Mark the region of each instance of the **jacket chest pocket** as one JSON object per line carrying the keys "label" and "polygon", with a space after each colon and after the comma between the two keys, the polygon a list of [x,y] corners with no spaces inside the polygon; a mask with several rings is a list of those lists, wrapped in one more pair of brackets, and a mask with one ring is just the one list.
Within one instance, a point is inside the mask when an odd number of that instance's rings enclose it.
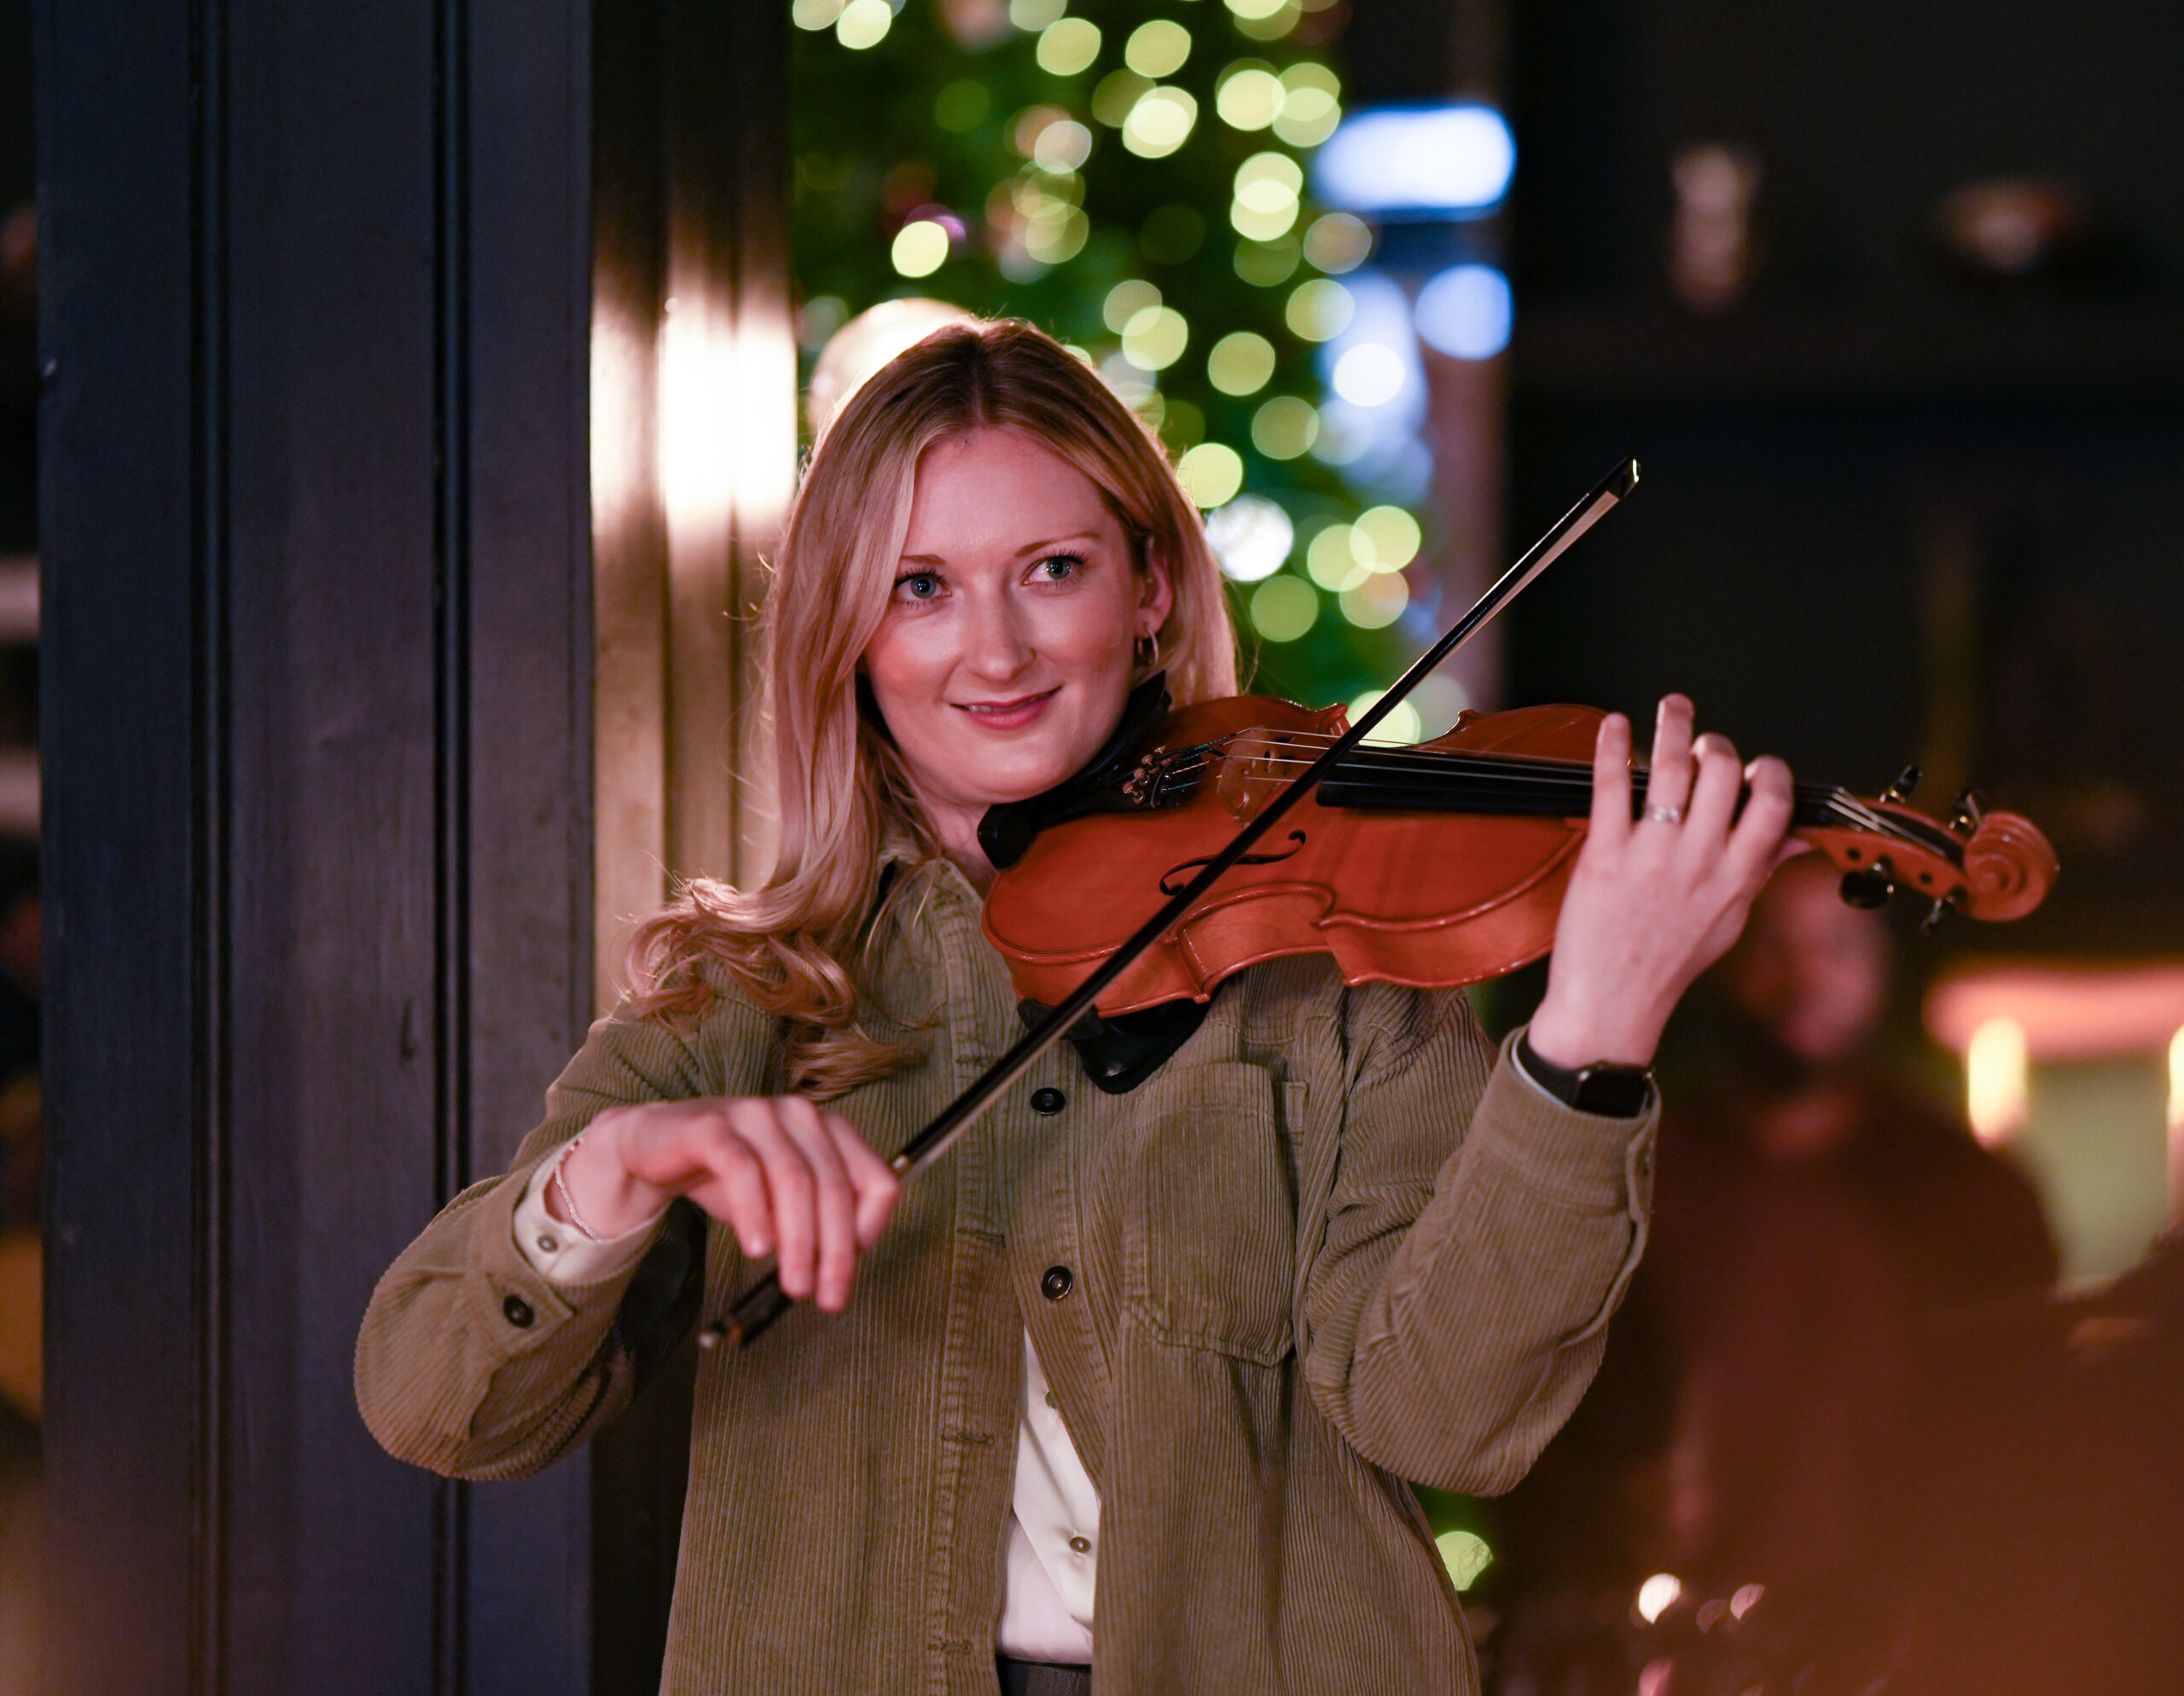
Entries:
{"label": "jacket chest pocket", "polygon": [[1218,1063],[1157,1077],[1142,1088],[1130,1138],[1125,1238],[1126,1290],[1133,1315],[1170,1343],[1206,1349],[1269,1366],[1281,1361],[1293,1348],[1292,1301],[1295,1263],[1296,1199],[1290,1141],[1270,1074],[1241,1063]]}

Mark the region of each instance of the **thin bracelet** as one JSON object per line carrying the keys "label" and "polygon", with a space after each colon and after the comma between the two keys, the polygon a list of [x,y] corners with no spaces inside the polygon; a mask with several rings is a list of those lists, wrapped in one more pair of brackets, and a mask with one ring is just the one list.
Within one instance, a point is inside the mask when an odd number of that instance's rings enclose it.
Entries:
{"label": "thin bracelet", "polygon": [[570,1223],[582,1237],[595,1245],[603,1244],[607,1240],[597,1234],[584,1220],[577,1208],[564,1175],[566,1162],[581,1143],[582,1137],[581,1134],[572,1139],[555,1161],[549,1182],[558,1192]]}

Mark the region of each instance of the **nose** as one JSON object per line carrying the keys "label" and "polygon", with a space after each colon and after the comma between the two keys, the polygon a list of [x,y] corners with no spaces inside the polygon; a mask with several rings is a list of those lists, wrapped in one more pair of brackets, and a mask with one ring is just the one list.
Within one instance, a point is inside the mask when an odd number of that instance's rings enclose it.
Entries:
{"label": "nose", "polygon": [[1002,683],[1021,674],[1031,663],[1036,651],[1027,624],[1013,595],[1002,593],[972,595],[965,631],[961,663],[966,671],[984,681]]}

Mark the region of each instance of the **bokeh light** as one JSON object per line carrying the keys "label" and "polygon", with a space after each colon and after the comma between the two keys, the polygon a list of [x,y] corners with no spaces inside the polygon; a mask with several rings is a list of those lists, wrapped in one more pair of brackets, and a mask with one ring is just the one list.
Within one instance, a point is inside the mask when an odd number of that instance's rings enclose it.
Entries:
{"label": "bokeh light", "polygon": [[1635,1600],[1635,1609],[1641,1618],[1649,1624],[1656,1623],[1682,1594],[1681,1582],[1673,1574],[1659,1573],[1649,1577],[1640,1586]]}
{"label": "bokeh light", "polygon": [[1070,120],[1068,113],[1059,106],[1043,104],[1026,108],[1017,113],[1010,122],[1008,130],[1009,144],[1014,152],[1025,158],[1033,156],[1039,137],[1049,125]]}
{"label": "bokeh light", "polygon": [[1502,274],[1490,266],[1472,264],[1449,267],[1432,277],[1420,291],[1412,313],[1418,335],[1433,348],[1453,357],[1474,361],[1493,357],[1507,346],[1513,322],[1513,301],[1509,284]]}
{"label": "bokeh light", "polygon": [[1149,305],[1131,315],[1121,334],[1124,356],[1140,370],[1156,372],[1167,369],[1179,359],[1188,346],[1188,325],[1182,315],[1170,306]]}
{"label": "bokeh light", "polygon": [[1274,346],[1264,338],[1249,331],[1238,331],[1221,338],[1208,352],[1207,365],[1209,380],[1218,391],[1234,396],[1244,396],[1257,392],[1272,379],[1278,358]]}
{"label": "bokeh light", "polygon": [[1296,397],[1277,396],[1263,404],[1254,414],[1251,428],[1253,444],[1267,458],[1281,461],[1296,459],[1311,450],[1317,439],[1320,427],[1318,410],[1308,402]]}
{"label": "bokeh light", "polygon": [[838,39],[844,47],[861,50],[874,47],[886,38],[892,23],[893,13],[886,0],[850,0],[834,23]]}
{"label": "bokeh light", "polygon": [[793,0],[791,10],[792,21],[798,28],[815,32],[826,29],[834,25],[844,9],[845,0]]}
{"label": "bokeh light", "polygon": [[2019,1020],[1998,1015],[1983,1021],[1973,1032],[1966,1050],[1966,1117],[1976,1138],[1991,1147],[2007,1142],[2025,1124],[2029,1106],[2029,1057],[2027,1033]]}
{"label": "bokeh light", "polygon": [[[1412,303],[1396,276],[1375,267],[1362,267],[1345,280],[1351,309],[1350,321],[1321,354],[1321,370],[1334,389],[1321,408],[1322,433],[1314,453],[1325,462],[1345,466],[1352,485],[1373,490],[1380,499],[1409,505],[1422,499],[1432,475],[1432,451],[1424,428],[1427,397],[1423,363],[1412,322]],[[1393,380],[1397,365],[1403,374],[1399,384]]]}
{"label": "bokeh light", "polygon": [[1176,465],[1176,475],[1187,495],[1201,508],[1218,508],[1234,498],[1240,489],[1245,471],[1242,458],[1234,449],[1220,443],[1202,443],[1182,455]]}
{"label": "bokeh light", "polygon": [[[1467,1589],[1491,1563],[1493,1557],[1490,1546],[1474,1533],[1466,1530],[1454,1530],[1439,1535],[1435,1543],[1455,1589],[1461,1592]],[[1390,725],[1409,706],[1407,701],[1390,715]]]}
{"label": "bokeh light", "polygon": [[1301,253],[1300,245],[1293,237],[1285,236],[1272,242],[1262,242],[1247,239],[1239,242],[1234,258],[1234,269],[1240,279],[1257,287],[1270,288],[1281,286],[1296,272]]}
{"label": "bokeh light", "polygon": [[1353,212],[1438,212],[1446,215],[1477,215],[1495,207],[1506,192],[1514,165],[1514,145],[1506,122],[1495,109],[1473,103],[1438,107],[1383,108],[1353,115],[1327,139],[1316,157],[1315,171],[1322,200]]}
{"label": "bokeh light", "polygon": [[1088,68],[1098,56],[1102,36],[1097,26],[1087,19],[1064,17],[1049,25],[1040,34],[1035,56],[1041,68],[1055,76],[1075,76]]}
{"label": "bokeh light", "polygon": [[1378,343],[1364,342],[1350,347],[1337,359],[1331,377],[1332,387],[1345,399],[1362,407],[1378,407],[1392,399],[1402,391],[1409,375],[1397,351]]}
{"label": "bokeh light", "polygon": [[1341,275],[1354,270],[1370,255],[1373,240],[1370,227],[1355,216],[1344,212],[1331,212],[1320,217],[1309,228],[1303,239],[1303,256],[1317,269],[1330,275]]}
{"label": "bokeh light", "polygon": [[1066,0],[1010,0],[1008,9],[1009,21],[1019,30],[1030,34],[1039,34],[1062,17],[1066,9]]}
{"label": "bokeh light", "polygon": [[1179,149],[1194,128],[1198,111],[1196,100],[1188,91],[1168,84],[1152,87],[1135,102],[1120,131],[1125,148],[1138,156],[1151,159],[1165,157]]}
{"label": "bokeh light", "polygon": [[1285,154],[1268,150],[1253,155],[1238,168],[1229,219],[1239,233],[1257,241],[1272,241],[1287,234],[1298,216],[1304,175],[1296,160]]}
{"label": "bokeh light", "polygon": [[1313,582],[1333,593],[1361,585],[1372,573],[1369,566],[1359,559],[1353,547],[1351,526],[1338,522],[1325,526],[1314,535],[1306,550],[1306,570]]}
{"label": "bokeh light", "polygon": [[1022,239],[1025,251],[1035,259],[1049,267],[1065,263],[1080,253],[1089,235],[1089,221],[1081,210],[1063,201],[1049,201],[1027,221]]}
{"label": "bokeh light", "polygon": [[1240,61],[1228,68],[1217,87],[1216,113],[1228,126],[1247,132],[1267,129],[1281,110],[1286,91],[1272,69],[1258,61]]}
{"label": "bokeh light", "polygon": [[891,247],[891,260],[896,270],[906,277],[924,277],[937,270],[947,258],[951,247],[950,232],[945,226],[932,219],[919,219],[905,224],[897,234]]}
{"label": "bokeh light", "polygon": [[1287,511],[1276,502],[1262,496],[1241,494],[1207,514],[1205,532],[1226,576],[1235,582],[1255,583],[1270,577],[1285,564],[1294,544],[1294,526]]}
{"label": "bokeh light", "polygon": [[1234,27],[1248,38],[1263,41],[1276,39],[1290,32],[1303,13],[1298,0],[1228,0],[1228,9],[1234,15]]}
{"label": "bokeh light", "polygon": [[1422,530],[1416,518],[1401,507],[1380,504],[1362,514],[1351,527],[1352,549],[1362,562],[1379,570],[1389,571],[1403,569],[1415,559],[1423,543]]}
{"label": "bokeh light", "polygon": [[[1423,725],[1422,717],[1411,698],[1408,697],[1397,703],[1370,735],[1368,741],[1415,744],[1422,739]],[[1349,717],[1353,724],[1383,698],[1386,691],[1374,688],[1359,694],[1350,703]],[[1467,1532],[1449,1533],[1437,1541],[1445,1546],[1449,1536],[1468,1537],[1484,1551],[1484,1544]]]}
{"label": "bokeh light", "polygon": [[1398,572],[1374,572],[1340,591],[1339,598],[1339,609],[1350,624],[1362,630],[1378,630],[1395,622],[1409,605],[1409,590],[1408,580]]}
{"label": "bokeh light", "polygon": [[1421,740],[1433,740],[1447,733],[1472,703],[1461,682],[1443,671],[1422,679],[1409,698],[1418,710],[1421,722]]}
{"label": "bokeh light", "polygon": [[1090,104],[1095,119],[1109,128],[1121,128],[1138,100],[1153,86],[1153,81],[1124,67],[1109,73],[1095,84]]}
{"label": "bokeh light", "polygon": [[1306,635],[1317,621],[1320,609],[1319,597],[1310,584],[1292,575],[1283,574],[1269,578],[1254,591],[1247,606],[1252,627],[1269,642],[1291,642]]}
{"label": "bokeh light", "polygon": [[1124,49],[1124,62],[1130,70],[1155,81],[1171,75],[1185,63],[1192,49],[1192,38],[1184,25],[1171,20],[1159,19],[1141,25],[1130,37]]}
{"label": "bokeh light", "polygon": [[1108,328],[1119,335],[1139,312],[1162,304],[1162,293],[1155,285],[1140,279],[1125,279],[1109,290],[1102,304],[1102,318]]}
{"label": "bokeh light", "polygon": [[1092,132],[1083,125],[1069,119],[1048,125],[1039,131],[1031,155],[1041,169],[1057,175],[1072,172],[1085,163],[1092,148]]}
{"label": "bokeh light", "polygon": [[1292,293],[1285,306],[1285,319],[1292,331],[1305,340],[1325,341],[1337,336],[1349,325],[1356,308],[1350,291],[1340,282],[1320,277],[1301,284]]}
{"label": "bokeh light", "polygon": [[1280,109],[1271,124],[1276,136],[1292,146],[1309,148],[1324,144],[1339,127],[1343,115],[1339,99],[1340,83],[1334,73],[1325,65],[1305,61],[1283,71],[1280,81],[1284,93]]}

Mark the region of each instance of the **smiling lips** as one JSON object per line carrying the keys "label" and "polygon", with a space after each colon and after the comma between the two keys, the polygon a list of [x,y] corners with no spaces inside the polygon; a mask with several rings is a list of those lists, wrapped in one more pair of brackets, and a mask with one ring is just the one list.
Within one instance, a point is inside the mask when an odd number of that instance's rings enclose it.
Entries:
{"label": "smiling lips", "polygon": [[1058,686],[1037,694],[1002,701],[952,704],[968,715],[971,722],[982,727],[999,730],[1014,729],[1029,724],[1039,717],[1059,691]]}

